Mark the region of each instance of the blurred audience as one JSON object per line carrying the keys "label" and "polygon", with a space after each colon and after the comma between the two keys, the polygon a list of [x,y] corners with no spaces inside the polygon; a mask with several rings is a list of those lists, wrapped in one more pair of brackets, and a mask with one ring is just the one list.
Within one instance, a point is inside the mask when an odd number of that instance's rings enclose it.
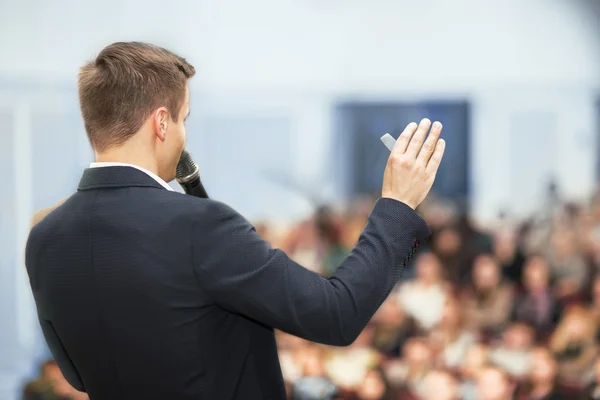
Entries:
{"label": "blurred audience", "polygon": [[[433,232],[429,245],[424,248],[356,341],[347,348],[326,347],[281,332],[276,332],[283,376],[291,400],[527,400],[600,399],[600,273],[600,191],[589,204],[553,206],[548,215],[537,216],[520,224],[505,221],[493,229],[483,229],[474,225],[457,205],[446,199],[430,198],[419,208]],[[265,221],[256,224],[257,231],[274,246],[283,248],[295,261],[328,278],[358,240],[374,199],[361,199],[341,213],[328,206],[319,207],[316,213],[282,233]],[[84,400],[88,397],[70,387],[52,360],[42,365],[39,377],[24,386],[23,400]]]}
{"label": "blurred audience", "polygon": [[23,391],[23,400],[89,400],[87,394],[79,392],[70,386],[62,374],[55,361],[49,360],[40,367],[39,377],[26,385]]}

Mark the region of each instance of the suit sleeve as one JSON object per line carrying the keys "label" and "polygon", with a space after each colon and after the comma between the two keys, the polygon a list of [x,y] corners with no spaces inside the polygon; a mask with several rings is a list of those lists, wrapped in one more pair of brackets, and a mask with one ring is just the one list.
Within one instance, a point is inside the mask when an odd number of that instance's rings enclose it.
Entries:
{"label": "suit sleeve", "polygon": [[45,338],[49,348],[61,371],[66,380],[72,387],[81,392],[86,392],[83,382],[71,359],[68,355],[62,343],[51,322],[40,318],[40,324]]}
{"label": "suit sleeve", "polygon": [[208,292],[220,306],[258,321],[269,326],[312,341],[330,345],[348,345],[353,342],[391,291],[400,277],[403,269],[414,254],[421,241],[427,239],[430,233],[421,217],[407,205],[392,199],[378,199],[357,244],[347,258],[330,278],[325,278],[304,268],[290,259],[280,250],[271,248],[256,232],[250,223],[231,208],[221,203],[213,202],[203,217],[194,224],[192,242],[194,268],[200,286]]}

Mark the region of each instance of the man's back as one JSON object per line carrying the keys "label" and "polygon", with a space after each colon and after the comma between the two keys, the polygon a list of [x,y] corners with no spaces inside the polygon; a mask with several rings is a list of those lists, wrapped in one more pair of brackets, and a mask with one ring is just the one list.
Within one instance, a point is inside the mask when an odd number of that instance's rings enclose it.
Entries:
{"label": "man's back", "polygon": [[[43,329],[53,351],[63,349],[92,399],[184,399],[283,398],[284,393],[272,329],[219,307],[202,288],[192,264],[191,239],[210,241],[211,224],[202,227],[206,238],[192,238],[192,223],[204,214],[215,210],[213,202],[164,190],[142,173],[130,168],[118,168],[118,172],[131,175],[138,185],[79,191],[35,227],[30,238],[27,251],[27,265]],[[91,172],[106,173],[106,169]]]}
{"label": "man's back", "polygon": [[133,167],[104,166],[85,170],[76,194],[34,226],[27,244],[26,263],[42,329],[51,350],[69,383],[79,390],[88,392],[91,400],[160,399],[180,400],[195,399],[285,399],[285,392],[279,364],[273,328],[313,341],[330,345],[348,345],[352,343],[390,292],[419,244],[429,233],[423,220],[408,205],[392,199],[378,199],[357,245],[331,278],[326,279],[293,262],[280,250],[272,249],[243,217],[224,204],[168,191],[149,175]]}

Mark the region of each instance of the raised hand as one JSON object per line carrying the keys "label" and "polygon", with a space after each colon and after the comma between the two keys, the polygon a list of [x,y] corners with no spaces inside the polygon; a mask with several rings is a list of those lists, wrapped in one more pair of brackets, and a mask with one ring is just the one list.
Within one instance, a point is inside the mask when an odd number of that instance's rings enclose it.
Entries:
{"label": "raised hand", "polygon": [[389,157],[384,174],[382,189],[382,197],[391,198],[401,201],[414,209],[423,201],[431,189],[445,149],[445,141],[440,136],[442,129],[442,124],[436,121],[432,127],[431,120],[424,118],[418,126],[413,122],[406,127],[396,142]]}

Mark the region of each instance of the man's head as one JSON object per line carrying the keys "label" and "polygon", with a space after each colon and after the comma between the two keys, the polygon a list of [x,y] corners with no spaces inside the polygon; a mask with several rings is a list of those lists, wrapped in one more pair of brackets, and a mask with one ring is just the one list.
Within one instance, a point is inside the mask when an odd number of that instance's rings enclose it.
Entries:
{"label": "man's head", "polygon": [[189,92],[187,82],[195,73],[195,69],[182,58],[160,47],[138,42],[118,42],[105,47],[94,60],[81,67],[78,84],[80,105],[86,130],[98,160],[132,162],[152,170],[168,182],[174,178],[176,166],[185,143],[185,130],[184,121],[189,113]]}
{"label": "man's head", "polygon": [[417,274],[417,278],[420,282],[430,284],[438,283],[441,278],[441,268],[440,261],[435,254],[430,252],[431,253],[424,253],[419,256],[416,263]]}
{"label": "man's head", "polygon": [[523,276],[523,286],[530,292],[536,293],[547,289],[549,284],[549,267],[545,257],[538,255],[532,255],[527,260],[524,267]]}

